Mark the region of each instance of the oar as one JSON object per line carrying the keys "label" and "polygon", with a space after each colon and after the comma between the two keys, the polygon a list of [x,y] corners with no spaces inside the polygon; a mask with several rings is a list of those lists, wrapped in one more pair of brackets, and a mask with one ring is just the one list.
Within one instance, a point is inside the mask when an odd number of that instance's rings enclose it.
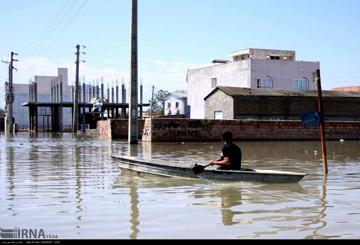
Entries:
{"label": "oar", "polygon": [[212,165],[213,164],[209,164],[205,166],[199,165],[197,165],[192,169],[195,175],[198,175],[204,172],[206,168]]}

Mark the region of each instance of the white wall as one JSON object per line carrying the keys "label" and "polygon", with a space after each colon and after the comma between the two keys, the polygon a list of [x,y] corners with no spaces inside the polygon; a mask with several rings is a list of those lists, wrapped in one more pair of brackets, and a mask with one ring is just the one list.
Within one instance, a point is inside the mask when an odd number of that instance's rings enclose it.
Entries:
{"label": "white wall", "polygon": [[251,88],[257,88],[257,79],[273,79],[273,89],[294,90],[293,84],[294,80],[309,80],[309,90],[316,90],[317,86],[314,80],[314,73],[318,69],[320,69],[320,63],[318,62],[285,61],[273,60],[251,60]]}
{"label": "white wall", "polygon": [[190,117],[193,119],[205,119],[205,103],[204,98],[213,90],[212,83],[213,78],[217,79],[217,86],[240,87],[257,89],[257,79],[271,79],[273,84],[273,89],[277,89],[294,90],[293,83],[296,80],[309,80],[309,90],[316,90],[316,84],[314,81],[314,73],[318,69],[320,69],[320,62],[314,62],[291,61],[279,60],[263,60],[251,59],[241,61],[233,62],[226,64],[217,65],[190,71],[188,73],[188,104],[190,107],[191,113]]}
{"label": "white wall", "polygon": [[217,79],[217,86],[247,87],[250,87],[250,60],[243,60],[245,61],[234,62],[226,64],[217,65],[205,68],[194,70],[188,72],[188,90],[188,103],[190,107],[191,113],[190,117],[193,119],[205,119],[205,103],[204,98],[216,87],[212,87],[212,79],[215,78]]}

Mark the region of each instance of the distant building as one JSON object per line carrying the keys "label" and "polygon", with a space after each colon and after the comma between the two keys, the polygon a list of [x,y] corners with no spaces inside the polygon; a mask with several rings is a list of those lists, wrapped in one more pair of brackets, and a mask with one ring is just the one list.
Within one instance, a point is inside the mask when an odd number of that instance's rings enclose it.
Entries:
{"label": "distant building", "polygon": [[[284,90],[262,89],[254,89],[227,87],[216,87],[205,99],[205,119],[231,120],[235,119],[248,120],[300,120],[301,114],[313,111],[317,109],[317,91],[304,91]],[[360,121],[360,93],[350,92],[323,91],[324,109],[324,115],[326,120],[343,121]]]}
{"label": "distant building", "polygon": [[164,109],[165,116],[174,116],[179,117],[179,116],[187,118],[191,115],[188,114],[190,114],[187,102],[187,96],[186,92],[176,92],[171,94],[165,99],[164,104],[165,108]]}
{"label": "distant building", "polygon": [[338,87],[333,89],[334,91],[338,91],[353,92],[360,92],[360,86],[351,86],[347,87]]}
{"label": "distant building", "polygon": [[208,67],[193,70],[189,70],[187,75],[188,95],[188,103],[190,107],[192,119],[201,119],[205,118],[205,103],[204,98],[214,89],[219,86],[226,86],[248,88],[254,89],[261,88],[293,90],[316,90],[316,85],[314,75],[317,69],[320,69],[320,62],[312,62],[296,61],[296,52],[292,51],[261,49],[245,49],[231,54],[233,61],[223,60],[214,60],[212,65]]}
{"label": "distant building", "polygon": [[[72,102],[72,92],[73,86],[68,85],[68,68],[58,68],[58,72],[57,76],[36,76],[29,82],[37,84],[37,102],[60,102],[60,84],[62,84],[62,102]],[[14,92],[13,115],[18,128],[21,129],[29,129],[29,111],[28,107],[24,107],[23,104],[29,101],[29,84],[14,84]],[[39,117],[38,120],[39,128],[45,129],[50,128],[50,118],[51,113],[49,108],[41,108],[38,112]],[[71,128],[72,122],[72,114],[71,109],[64,109],[62,118],[64,127],[67,128]]]}

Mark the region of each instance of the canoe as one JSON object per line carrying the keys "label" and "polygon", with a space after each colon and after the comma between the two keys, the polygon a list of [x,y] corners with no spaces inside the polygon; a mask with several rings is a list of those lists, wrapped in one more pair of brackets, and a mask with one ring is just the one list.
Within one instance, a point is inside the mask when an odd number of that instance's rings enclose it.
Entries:
{"label": "canoe", "polygon": [[210,170],[206,170],[202,173],[198,175],[195,175],[191,167],[185,167],[169,164],[157,163],[150,161],[142,160],[134,157],[116,156],[115,155],[111,158],[118,160],[120,168],[136,172],[166,177],[174,177],[190,179],[220,180],[233,181],[249,181],[269,183],[297,183],[303,179],[308,174],[302,173],[288,172],[268,170],[246,169],[238,171]]}

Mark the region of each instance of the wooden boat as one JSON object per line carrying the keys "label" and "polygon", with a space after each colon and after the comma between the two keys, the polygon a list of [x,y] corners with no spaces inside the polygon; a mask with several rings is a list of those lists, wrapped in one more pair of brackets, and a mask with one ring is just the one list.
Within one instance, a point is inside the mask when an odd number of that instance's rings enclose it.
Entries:
{"label": "wooden boat", "polygon": [[195,175],[191,167],[184,167],[168,164],[157,163],[130,157],[120,156],[112,156],[113,159],[119,160],[119,164],[120,168],[140,173],[143,173],[167,177],[175,177],[191,179],[221,180],[240,181],[249,181],[271,183],[296,183],[303,179],[308,174],[304,173],[300,173],[267,170],[245,169],[238,171],[210,170],[206,170],[202,173],[198,175]]}

